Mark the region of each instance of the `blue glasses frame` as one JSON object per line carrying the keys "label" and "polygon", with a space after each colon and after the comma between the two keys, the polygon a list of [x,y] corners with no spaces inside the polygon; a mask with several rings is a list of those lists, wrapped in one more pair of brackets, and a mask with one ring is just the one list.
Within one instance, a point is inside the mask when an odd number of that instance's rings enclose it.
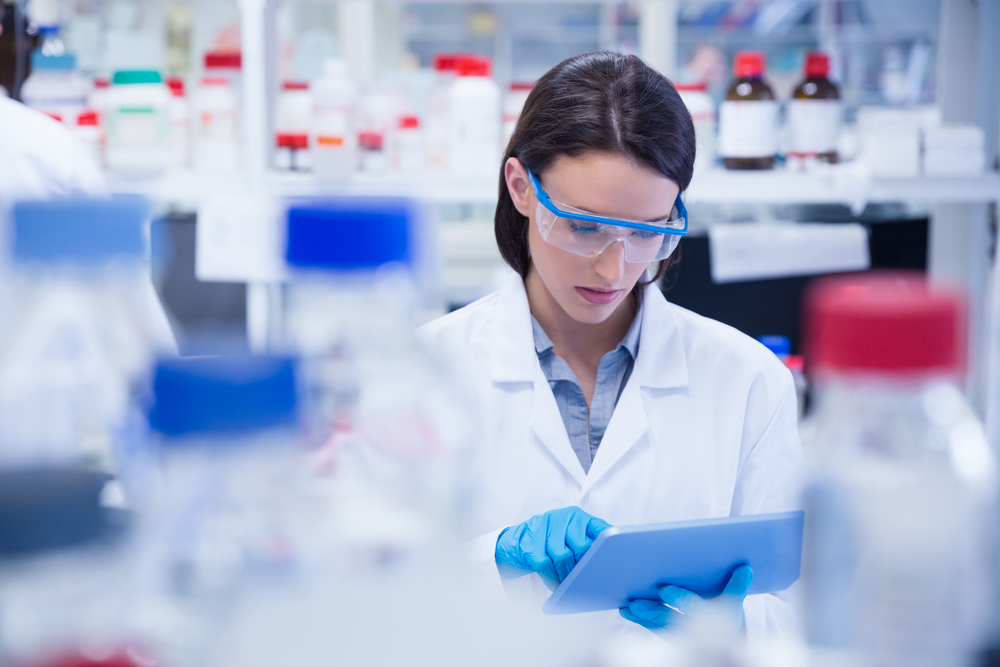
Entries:
{"label": "blue glasses frame", "polygon": [[558,217],[600,224],[623,227],[647,231],[680,236],[686,235],[688,231],[688,214],[679,193],[674,203],[674,207],[678,214],[678,220],[683,220],[683,228],[664,228],[633,221],[616,219],[567,211],[558,208],[542,187],[540,181],[529,169],[525,168],[530,182],[537,199],[545,208]]}

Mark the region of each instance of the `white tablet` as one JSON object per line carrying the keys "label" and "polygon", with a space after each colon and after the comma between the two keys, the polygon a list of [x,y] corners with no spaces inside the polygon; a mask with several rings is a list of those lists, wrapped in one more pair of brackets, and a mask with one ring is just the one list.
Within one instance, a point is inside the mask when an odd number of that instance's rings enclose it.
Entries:
{"label": "white tablet", "polygon": [[685,588],[707,598],[720,595],[735,568],[746,563],[754,572],[749,594],[769,593],[786,589],[798,579],[800,570],[804,513],[800,511],[783,513],[734,517],[661,524],[615,527],[604,530],[588,551],[546,602],[542,610],[549,614],[564,614],[623,608],[633,599],[659,600],[658,588],[668,584]]}

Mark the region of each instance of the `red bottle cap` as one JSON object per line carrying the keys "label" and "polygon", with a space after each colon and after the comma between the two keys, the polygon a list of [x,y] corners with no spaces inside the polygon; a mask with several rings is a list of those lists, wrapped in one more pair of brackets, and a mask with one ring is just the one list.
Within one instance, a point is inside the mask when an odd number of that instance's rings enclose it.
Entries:
{"label": "red bottle cap", "polygon": [[457,65],[457,61],[461,58],[465,57],[466,54],[453,53],[440,53],[433,56],[433,67],[435,71],[442,72],[455,72]]}
{"label": "red bottle cap", "polygon": [[109,88],[110,83],[107,78],[95,78],[93,84],[96,89],[104,89]]}
{"label": "red bottle cap", "polygon": [[707,91],[707,82],[672,82],[677,91],[693,91],[702,92]]}
{"label": "red bottle cap", "polygon": [[307,82],[295,81],[284,81],[282,84],[282,90],[309,90],[309,85]]}
{"label": "red bottle cap", "polygon": [[233,52],[220,52],[207,52],[204,57],[204,66],[206,69],[217,68],[241,68],[241,52],[237,51]]}
{"label": "red bottle cap", "polygon": [[308,135],[304,133],[278,133],[276,136],[276,143],[279,148],[304,149],[308,147]]}
{"label": "red bottle cap", "polygon": [[168,77],[166,82],[172,94],[177,97],[183,97],[185,93],[185,84],[183,78],[179,77]]}
{"label": "red bottle cap", "polygon": [[228,85],[229,83],[228,79],[219,77],[204,77],[200,80],[201,86],[209,86]]}
{"label": "red bottle cap", "polygon": [[77,120],[77,126],[98,126],[98,112],[95,110],[85,110],[78,115]]}
{"label": "red bottle cap", "polygon": [[862,274],[824,279],[813,285],[807,296],[807,355],[811,368],[818,372],[934,373],[955,374],[964,371],[966,350],[966,310],[964,298],[957,292],[930,286],[922,274],[911,272],[888,272],[877,274]]}
{"label": "red bottle cap", "polygon": [[734,65],[734,73],[737,78],[760,78],[764,75],[766,59],[762,51],[742,51],[737,53]]}
{"label": "red bottle cap", "polygon": [[405,115],[400,117],[399,122],[399,129],[419,129],[419,118],[415,115]]}
{"label": "red bottle cap", "polygon": [[531,91],[535,85],[534,82],[511,82],[509,85],[509,91]]}
{"label": "red bottle cap", "polygon": [[361,132],[358,137],[359,144],[362,148],[370,150],[382,150],[383,144],[383,136],[380,132]]}
{"label": "red bottle cap", "polygon": [[485,57],[469,55],[458,59],[456,67],[456,73],[460,76],[474,76],[489,77],[491,74],[491,60]]}
{"label": "red bottle cap", "polygon": [[809,52],[806,57],[805,70],[806,77],[827,77],[830,69],[829,58],[827,54],[820,52]]}

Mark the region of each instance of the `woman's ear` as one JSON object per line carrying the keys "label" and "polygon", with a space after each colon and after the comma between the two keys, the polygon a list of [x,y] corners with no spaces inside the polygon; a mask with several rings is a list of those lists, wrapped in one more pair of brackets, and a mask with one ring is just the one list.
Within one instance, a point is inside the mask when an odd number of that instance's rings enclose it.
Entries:
{"label": "woman's ear", "polygon": [[516,209],[526,217],[530,217],[531,207],[533,197],[530,183],[526,169],[518,159],[511,157],[506,161],[504,172],[507,188]]}

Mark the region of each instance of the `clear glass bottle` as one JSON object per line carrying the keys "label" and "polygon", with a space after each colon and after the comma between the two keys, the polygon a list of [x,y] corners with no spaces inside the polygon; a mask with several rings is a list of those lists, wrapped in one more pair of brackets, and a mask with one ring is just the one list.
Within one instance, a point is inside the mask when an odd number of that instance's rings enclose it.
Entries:
{"label": "clear glass bottle", "polygon": [[769,169],[773,167],[778,145],[778,116],[779,108],[773,90],[763,79],[765,70],[765,58],[763,53],[758,51],[742,51],[737,54],[734,65],[735,78],[729,88],[719,110],[719,153],[726,169],[745,170]]}
{"label": "clear glass bottle", "polygon": [[921,276],[888,274],[879,276],[836,278],[821,283],[809,294],[808,357],[815,385],[814,445],[806,452],[811,471],[804,490],[805,526],[803,569],[806,632],[811,645],[830,652],[833,664],[865,664],[892,666],[970,665],[983,644],[992,590],[991,542],[995,535],[996,462],[975,416],[956,384],[965,362],[965,327],[963,302],[955,293],[931,288]]}
{"label": "clear glass bottle", "polygon": [[223,644],[224,631],[232,622],[236,600],[260,586],[269,587],[303,571],[312,557],[308,545],[321,538],[321,530],[305,507],[297,465],[301,456],[298,422],[298,391],[294,361],[278,357],[205,357],[160,361],[153,374],[150,425],[154,433],[159,466],[158,493],[144,513],[140,536],[143,550],[142,593],[137,616],[153,621],[149,635],[154,653],[167,664],[182,667],[215,663]]}
{"label": "clear glass bottle", "polygon": [[[418,552],[432,533],[455,528],[458,458],[468,426],[453,385],[428,358],[416,338],[413,319],[420,304],[419,283],[428,251],[423,208],[405,199],[345,198],[296,203],[287,212],[287,258],[294,277],[286,293],[285,339],[292,352],[303,356],[309,435],[319,467],[329,472],[332,486],[356,485],[356,493],[380,499],[367,504],[387,515],[373,518],[370,525],[389,525],[388,515],[406,516],[412,531],[372,536],[381,551]],[[365,503],[341,507],[347,517],[351,511],[365,508]]]}
{"label": "clear glass bottle", "polygon": [[37,461],[86,465],[105,472],[127,473],[133,451],[129,443],[134,430],[144,421],[131,400],[134,386],[144,379],[154,356],[176,351],[169,325],[152,287],[147,260],[148,204],[138,197],[105,200],[71,199],[17,203],[12,210],[12,271],[6,283],[8,294],[0,322],[0,462]]}

